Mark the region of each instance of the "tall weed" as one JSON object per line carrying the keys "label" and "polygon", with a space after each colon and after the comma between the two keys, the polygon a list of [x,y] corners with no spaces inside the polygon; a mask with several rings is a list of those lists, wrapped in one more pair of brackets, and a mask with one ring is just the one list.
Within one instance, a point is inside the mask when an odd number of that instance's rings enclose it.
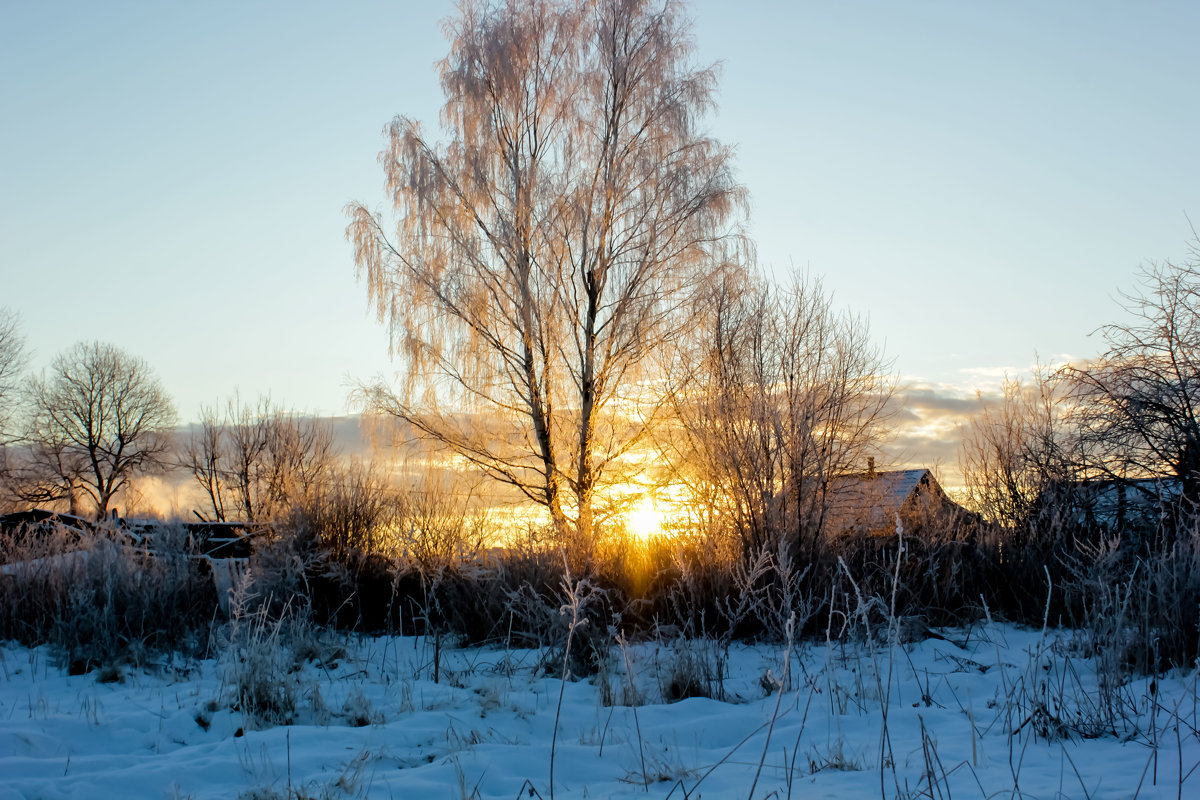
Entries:
{"label": "tall weed", "polygon": [[50,643],[72,673],[84,673],[98,666],[118,664],[145,665],[170,653],[198,654],[204,649],[217,603],[207,562],[195,556],[182,529],[168,526],[160,530],[151,541],[137,542],[122,532],[102,528],[94,532],[62,527],[52,529],[22,528],[4,535],[0,545],[6,563],[0,570],[0,636],[29,644]]}

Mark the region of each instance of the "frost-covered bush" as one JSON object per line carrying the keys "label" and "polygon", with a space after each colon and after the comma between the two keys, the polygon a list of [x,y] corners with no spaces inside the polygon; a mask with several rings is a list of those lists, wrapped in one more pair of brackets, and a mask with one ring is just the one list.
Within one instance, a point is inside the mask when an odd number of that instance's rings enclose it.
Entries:
{"label": "frost-covered bush", "polygon": [[6,562],[0,570],[0,637],[32,644],[52,644],[69,670],[78,673],[121,663],[142,665],[171,652],[200,653],[207,644],[209,628],[217,603],[207,563],[192,557],[182,531],[166,528],[151,544],[134,542],[121,532],[109,530],[85,531],[60,526],[53,529],[23,528],[3,536],[0,546]]}

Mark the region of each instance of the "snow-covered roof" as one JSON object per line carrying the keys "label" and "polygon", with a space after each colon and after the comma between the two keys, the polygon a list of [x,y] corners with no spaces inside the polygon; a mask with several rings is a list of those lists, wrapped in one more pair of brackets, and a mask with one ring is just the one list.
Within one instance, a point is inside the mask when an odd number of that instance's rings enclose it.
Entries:
{"label": "snow-covered roof", "polygon": [[1038,503],[1045,509],[1067,510],[1074,523],[1084,525],[1097,524],[1112,528],[1133,524],[1154,526],[1182,497],[1182,482],[1176,477],[1135,479],[1098,479],[1054,484],[1042,493]]}
{"label": "snow-covered roof", "polygon": [[929,469],[913,469],[862,473],[843,476],[831,480],[827,494],[826,529],[832,533],[850,530],[881,531],[894,529],[897,518],[913,514],[929,513],[952,505]]}
{"label": "snow-covered roof", "polygon": [[936,483],[929,469],[910,469],[841,476],[832,481],[829,490],[829,499],[833,504],[851,503],[878,507],[882,510],[899,511],[900,507],[914,494],[927,475],[935,487]]}

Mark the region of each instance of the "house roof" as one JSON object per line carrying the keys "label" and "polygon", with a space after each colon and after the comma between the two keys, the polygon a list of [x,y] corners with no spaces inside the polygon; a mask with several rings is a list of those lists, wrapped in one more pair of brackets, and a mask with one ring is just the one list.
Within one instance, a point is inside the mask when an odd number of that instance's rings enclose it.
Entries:
{"label": "house roof", "polygon": [[1182,482],[1173,476],[1164,478],[1118,479],[1104,478],[1051,484],[1039,497],[1039,505],[1047,509],[1067,509],[1070,518],[1077,524],[1097,523],[1109,527],[1120,527],[1132,522],[1153,525],[1172,506],[1178,503],[1182,495]]}
{"label": "house roof", "polygon": [[844,506],[858,508],[876,508],[882,513],[897,513],[926,477],[937,486],[929,469],[893,470],[871,474],[863,473],[838,477],[831,481],[828,496],[831,508]]}
{"label": "house roof", "polygon": [[914,513],[919,518],[932,513],[939,513],[949,509],[961,510],[946,495],[929,469],[908,469],[847,475],[831,480],[827,495],[826,526],[830,532],[857,530],[873,532],[884,532],[894,528],[898,518],[904,519],[906,526],[912,522]]}
{"label": "house roof", "polygon": [[927,474],[932,481],[932,475],[928,469],[897,469],[879,473],[860,473],[856,475],[843,475],[830,482],[830,494],[848,494],[869,495],[882,503],[893,503],[897,505],[904,503],[917,487]]}

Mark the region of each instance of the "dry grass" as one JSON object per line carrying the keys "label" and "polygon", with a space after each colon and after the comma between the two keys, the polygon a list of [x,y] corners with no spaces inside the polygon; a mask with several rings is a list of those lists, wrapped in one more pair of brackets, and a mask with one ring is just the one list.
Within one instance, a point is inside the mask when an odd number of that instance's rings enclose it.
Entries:
{"label": "dry grass", "polygon": [[204,562],[191,557],[186,540],[178,529],[165,528],[151,545],[135,544],[119,533],[104,530],[81,533],[61,526],[48,533],[23,529],[4,536],[0,544],[6,564],[0,578],[0,637],[31,644],[50,643],[72,673],[85,672],[99,666],[122,664],[145,665],[176,652],[199,654],[207,647],[209,626],[216,607],[216,597]]}

